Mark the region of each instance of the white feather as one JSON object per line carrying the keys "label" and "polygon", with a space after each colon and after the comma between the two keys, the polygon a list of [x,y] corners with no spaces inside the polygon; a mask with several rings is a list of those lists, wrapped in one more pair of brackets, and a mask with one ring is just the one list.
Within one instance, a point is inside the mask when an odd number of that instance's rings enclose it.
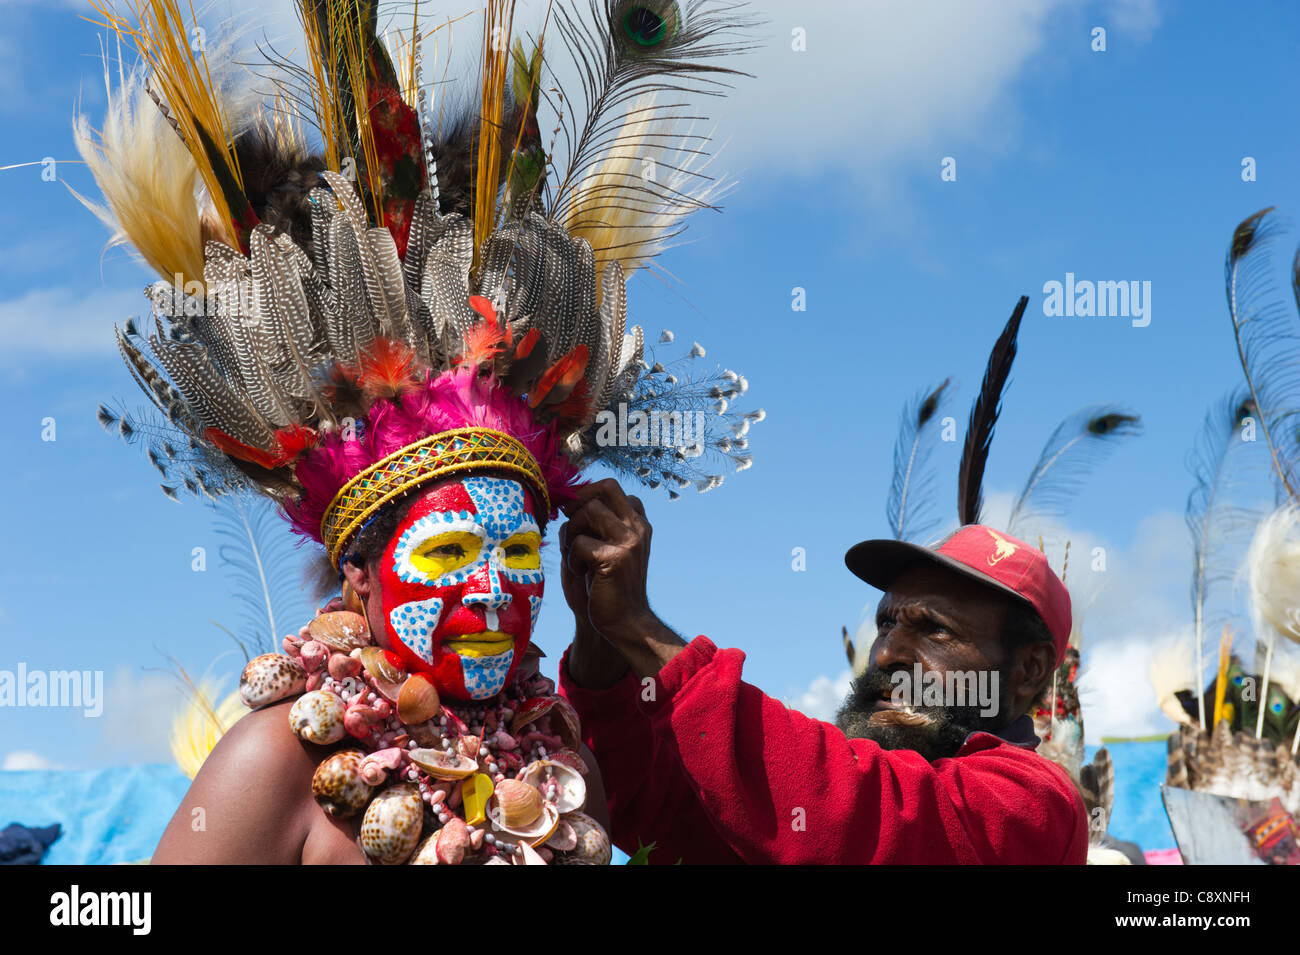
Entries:
{"label": "white feather", "polygon": [[1150,660],[1148,676],[1154,689],[1158,704],[1164,713],[1177,723],[1194,725],[1195,721],[1186,713],[1176,697],[1177,691],[1188,690],[1198,692],[1197,681],[1195,677],[1190,640],[1184,637],[1177,637],[1167,641],[1153,652]]}

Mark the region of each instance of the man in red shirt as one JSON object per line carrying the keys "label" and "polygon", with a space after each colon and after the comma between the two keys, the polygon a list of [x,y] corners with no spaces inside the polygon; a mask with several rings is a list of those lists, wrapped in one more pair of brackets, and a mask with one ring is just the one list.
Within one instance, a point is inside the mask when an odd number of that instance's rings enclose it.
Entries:
{"label": "man in red shirt", "polygon": [[858,678],[834,725],[805,717],[741,680],[743,652],[719,649],[702,635],[688,644],[649,610],[646,587],[651,530],[640,503],[609,480],[582,488],[560,535],[565,595],[577,618],[576,638],[561,663],[561,688],[578,710],[607,791],[614,843],[628,851],[655,841],[651,861],[664,863],[915,863],[1083,864],[1087,854],[1087,825],[1082,799],[1064,771],[1038,755],[1029,710],[1064,654],[1071,625],[1069,594],[1038,549],[984,526],[968,524],[933,550],[897,541],[868,541],[851,548],[845,561],[855,574],[884,591],[868,670]]}

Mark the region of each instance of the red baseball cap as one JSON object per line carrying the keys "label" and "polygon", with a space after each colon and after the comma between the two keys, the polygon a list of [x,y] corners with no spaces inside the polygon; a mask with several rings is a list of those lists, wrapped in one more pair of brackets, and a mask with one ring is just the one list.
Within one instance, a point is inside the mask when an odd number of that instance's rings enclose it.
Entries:
{"label": "red baseball cap", "polygon": [[1058,667],[1064,657],[1071,629],[1071,603],[1068,590],[1051,568],[1045,555],[1021,540],[983,525],[973,524],[962,527],[932,549],[908,542],[889,539],[865,541],[850,548],[845,557],[846,566],[857,576],[880,590],[886,590],[897,577],[918,564],[926,563],[945,567],[990,585],[1028,604],[1039,614],[1054,638]]}

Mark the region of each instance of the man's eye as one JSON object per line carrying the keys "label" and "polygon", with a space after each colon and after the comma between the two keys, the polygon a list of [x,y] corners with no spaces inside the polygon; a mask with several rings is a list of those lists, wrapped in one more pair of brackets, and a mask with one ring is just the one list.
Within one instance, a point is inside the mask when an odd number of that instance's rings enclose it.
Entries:
{"label": "man's eye", "polygon": [[502,544],[501,553],[506,567],[513,570],[538,570],[541,565],[539,548],[541,543],[540,536],[534,532],[522,532]]}
{"label": "man's eye", "polygon": [[430,577],[439,577],[465,567],[478,557],[482,544],[481,539],[471,532],[453,531],[438,535],[424,542],[411,554],[410,562],[417,571]]}

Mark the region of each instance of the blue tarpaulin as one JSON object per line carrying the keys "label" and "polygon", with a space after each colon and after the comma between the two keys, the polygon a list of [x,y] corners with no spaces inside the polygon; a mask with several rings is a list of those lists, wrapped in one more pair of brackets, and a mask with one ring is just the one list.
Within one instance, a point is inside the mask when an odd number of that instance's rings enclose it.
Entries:
{"label": "blue tarpaulin", "polygon": [[92,770],[25,770],[0,772],[0,828],[14,821],[31,827],[60,823],[63,831],[44,856],[45,864],[113,864],[147,862],[191,781],[173,765],[148,764]]}
{"label": "blue tarpaulin", "polygon": [[[1165,780],[1167,765],[1167,745],[1164,739],[1153,741],[1113,742],[1105,744],[1112,758],[1114,773],[1114,802],[1107,832],[1116,839],[1135,843],[1143,850],[1168,849],[1177,846],[1161,799],[1160,786]],[[1087,747],[1085,759],[1091,759],[1097,747]]]}

